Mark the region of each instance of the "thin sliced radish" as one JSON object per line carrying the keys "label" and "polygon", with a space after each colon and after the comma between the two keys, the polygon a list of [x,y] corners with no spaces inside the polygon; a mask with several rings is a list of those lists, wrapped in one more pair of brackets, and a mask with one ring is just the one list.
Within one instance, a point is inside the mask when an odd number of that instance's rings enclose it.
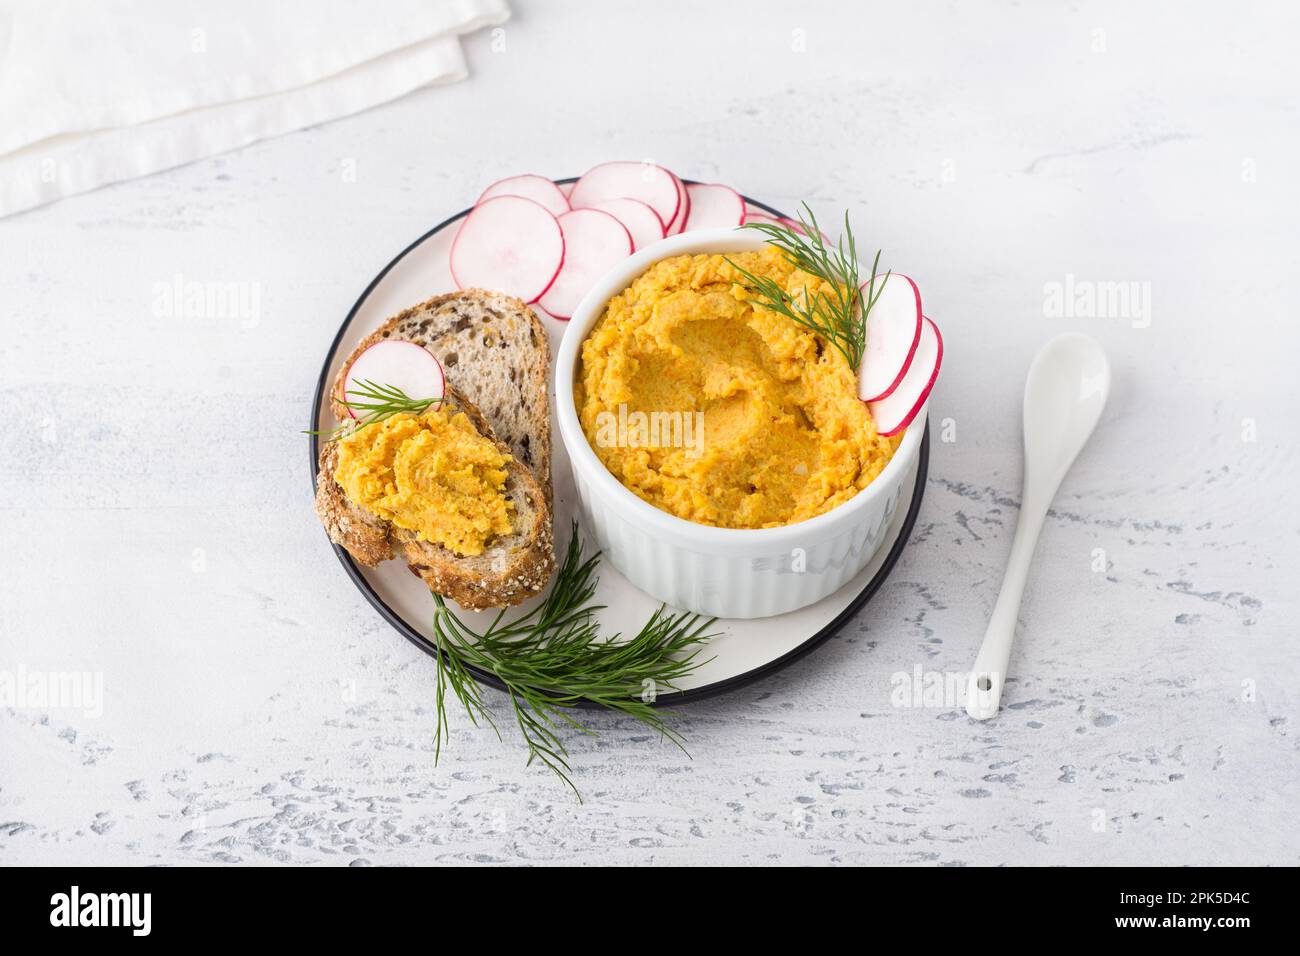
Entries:
{"label": "thin sliced radish", "polygon": [[715,184],[690,184],[686,188],[690,203],[690,210],[684,231],[732,226],[738,226],[745,220],[745,203],[739,193],[727,186]]}
{"label": "thin sliced radish", "polygon": [[556,217],[534,200],[516,196],[499,196],[478,204],[461,225],[450,251],[450,269],[459,289],[479,287],[517,296],[527,303],[537,301],[550,287],[560,271],[565,255],[564,238]]}
{"label": "thin sliced radish", "polygon": [[510,195],[531,199],[541,205],[557,217],[570,209],[567,197],[554,182],[544,177],[533,174],[525,174],[500,180],[487,187],[475,203],[475,206],[497,196]]}
{"label": "thin sliced radish", "polygon": [[921,339],[910,367],[899,387],[883,400],[868,404],[879,434],[885,437],[895,435],[910,425],[926,402],[937,378],[943,355],[943,341],[936,324],[924,317]]}
{"label": "thin sliced radish", "polygon": [[623,198],[603,201],[591,207],[608,213],[616,218],[630,232],[634,252],[665,237],[665,228],[662,220],[652,208],[640,200]]}
{"label": "thin sliced radish", "polygon": [[690,212],[690,199],[686,186],[679,177],[672,173],[678,194],[678,210],[672,221],[665,223],[665,236],[680,234],[683,230]]}
{"label": "thin sliced radish", "polygon": [[[808,234],[800,221],[786,217],[774,216],[760,209],[746,206],[744,223],[757,222],[775,225],[782,225],[793,229],[800,234],[806,235]],[[832,244],[829,237],[822,233],[822,237],[827,246]]]}
{"label": "thin sliced radish", "polygon": [[569,182],[559,182],[555,183],[560,192],[564,195],[567,201],[572,192],[575,185],[576,185],[576,181]]}
{"label": "thin sliced radish", "polygon": [[564,234],[566,249],[565,263],[551,287],[540,300],[541,306],[554,317],[565,320],[570,318],[589,289],[604,273],[632,252],[633,240],[628,230],[612,214],[593,208],[579,208],[558,218]]}
{"label": "thin sliced radish", "polygon": [[[441,399],[445,393],[445,378],[442,367],[435,356],[424,347],[409,341],[391,339],[378,341],[361,353],[350,366],[345,377],[343,400],[351,402],[374,401],[356,392],[357,384],[368,382],[375,385],[396,387],[412,399]],[[347,412],[354,418],[363,417],[352,409]]]}
{"label": "thin sliced radish", "polygon": [[907,372],[917,350],[922,334],[922,305],[919,290],[910,278],[900,273],[875,276],[875,283],[870,290],[871,279],[861,285],[861,296],[864,303],[873,293],[877,297],[867,317],[865,346],[859,373],[859,396],[863,401],[874,402],[888,397],[898,386]]}
{"label": "thin sliced radish", "polygon": [[589,170],[578,180],[568,200],[574,209],[592,207],[606,200],[620,198],[638,199],[651,207],[665,223],[672,223],[681,205],[675,176],[661,166],[644,162],[620,161],[601,164]]}
{"label": "thin sliced radish", "polygon": [[[780,221],[797,232],[807,236],[809,234],[801,221],[783,216]],[[820,234],[824,243],[828,246],[835,245],[825,232],[821,232]]]}

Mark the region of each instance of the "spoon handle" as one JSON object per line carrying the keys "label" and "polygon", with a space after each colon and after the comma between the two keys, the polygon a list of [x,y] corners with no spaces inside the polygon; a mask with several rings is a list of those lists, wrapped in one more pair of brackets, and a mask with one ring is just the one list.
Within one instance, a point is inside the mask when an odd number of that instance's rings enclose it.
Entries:
{"label": "spoon handle", "polygon": [[1004,681],[1014,641],[1018,615],[1034,552],[1051,498],[1031,495],[1027,486],[1014,535],[1007,570],[967,687],[966,707],[969,717],[982,720],[995,716],[999,710]]}

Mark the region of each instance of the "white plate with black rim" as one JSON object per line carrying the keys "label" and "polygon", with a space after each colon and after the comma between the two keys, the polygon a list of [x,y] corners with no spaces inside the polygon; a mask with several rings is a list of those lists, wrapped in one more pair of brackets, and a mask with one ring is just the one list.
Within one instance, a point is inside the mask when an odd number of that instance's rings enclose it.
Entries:
{"label": "white plate with black rim", "polygon": [[[655,703],[669,706],[729,691],[779,670],[813,650],[847,623],[868,603],[892,570],[908,540],[920,506],[928,470],[929,438],[927,427],[913,477],[906,482],[882,546],[865,568],[838,592],[802,610],[764,619],[736,620],[719,619],[709,630],[714,634],[701,657],[708,661],[679,682],[678,690],[661,692]],[[355,346],[391,316],[416,303],[457,288],[448,265],[450,247],[461,220],[472,210],[466,209],[441,222],[400,252],[368,285],[346,317],[324,357],[308,429],[327,432],[337,426],[328,403],[328,387]],[[398,559],[370,568],[357,565],[342,547],[332,545],[347,574],[368,602],[405,638],[428,654],[437,654],[431,628],[435,606],[425,585]],[[631,584],[607,563],[600,564],[596,599],[602,634],[635,634],[660,603]],[[571,523],[580,518],[567,455],[559,440],[553,442],[554,521],[557,546],[567,547]],[[567,324],[538,310],[554,355]],[[320,438],[309,436],[310,476],[315,485]],[[490,618],[482,613],[456,611],[470,627],[483,627]],[[495,676],[470,667],[480,683],[501,688]],[[771,207],[746,197],[747,206],[780,217],[784,215]],[[551,403],[554,408],[554,386],[551,382]]]}

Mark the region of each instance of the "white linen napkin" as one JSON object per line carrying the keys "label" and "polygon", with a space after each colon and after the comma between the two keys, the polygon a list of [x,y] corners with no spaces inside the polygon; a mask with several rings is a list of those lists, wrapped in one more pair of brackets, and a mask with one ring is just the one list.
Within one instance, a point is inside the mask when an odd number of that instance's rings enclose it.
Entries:
{"label": "white linen napkin", "polygon": [[427,85],[457,81],[468,75],[457,36],[509,19],[506,0],[224,0],[220,4],[198,0],[0,0],[0,217],[103,185],[144,175],[363,110]]}

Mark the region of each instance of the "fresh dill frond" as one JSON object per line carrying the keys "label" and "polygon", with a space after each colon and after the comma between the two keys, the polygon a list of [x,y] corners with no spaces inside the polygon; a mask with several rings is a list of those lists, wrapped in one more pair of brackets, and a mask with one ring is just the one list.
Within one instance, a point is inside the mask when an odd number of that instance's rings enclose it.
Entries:
{"label": "fresh dill frond", "polygon": [[596,612],[604,607],[593,603],[600,553],[584,559],[576,521],[566,555],[545,600],[518,618],[505,623],[503,608],[484,631],[475,631],[454,617],[441,596],[433,595],[437,605],[433,625],[437,667],[435,761],[449,736],[446,713],[448,690],[456,697],[474,724],[485,723],[501,734],[469,666],[491,673],[504,684],[515,722],[527,748],[529,765],[536,759],[550,769],[582,799],[571,779],[569,758],[562,732],[594,733],[576,718],[574,708],[584,700],[640,721],[685,750],[683,737],[664,722],[663,713],[652,706],[653,694],[676,689],[675,683],[706,662],[698,658],[714,621],[688,612],[671,613],[662,605],[630,640],[600,637]]}
{"label": "fresh dill frond", "polygon": [[348,422],[331,431],[307,431],[306,434],[326,436],[326,441],[333,441],[350,434],[361,428],[381,421],[400,413],[422,414],[442,401],[442,397],[426,398],[412,398],[398,387],[366,380],[358,380],[347,393],[357,398],[339,400],[339,404],[360,414],[354,421]]}
{"label": "fresh dill frond", "polygon": [[727,262],[740,273],[743,283],[759,304],[817,333],[844,355],[852,370],[858,371],[864,352],[868,317],[889,277],[889,273],[876,283],[880,254],[878,250],[873,261],[866,299],[861,296],[856,245],[846,210],[842,235],[835,247],[829,247],[810,207],[804,202],[798,227],[788,223],[752,222],[743,226],[762,233],[798,270],[825,280],[833,290],[812,292],[805,286],[791,293],[769,277],[756,275],[728,258]]}

